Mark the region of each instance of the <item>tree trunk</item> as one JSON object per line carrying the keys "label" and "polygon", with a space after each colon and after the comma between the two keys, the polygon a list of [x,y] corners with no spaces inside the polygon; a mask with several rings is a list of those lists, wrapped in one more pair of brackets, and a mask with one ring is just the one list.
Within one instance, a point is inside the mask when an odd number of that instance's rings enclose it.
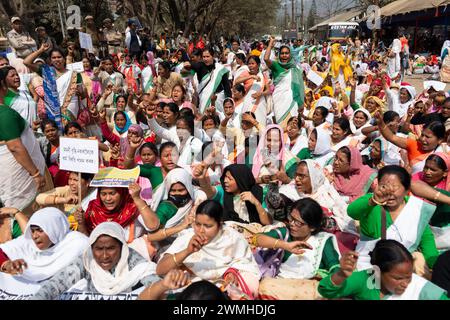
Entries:
{"label": "tree trunk", "polygon": [[153,14],[151,24],[150,35],[153,36],[156,22],[158,14],[159,8],[160,0],[153,0]]}

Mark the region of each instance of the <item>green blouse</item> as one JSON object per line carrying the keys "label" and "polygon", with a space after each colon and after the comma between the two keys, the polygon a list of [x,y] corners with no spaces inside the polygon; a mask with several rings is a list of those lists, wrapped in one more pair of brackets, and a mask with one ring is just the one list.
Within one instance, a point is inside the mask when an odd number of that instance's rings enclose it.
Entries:
{"label": "green blouse", "polygon": [[178,209],[172,202],[168,201],[163,201],[158,205],[156,213],[160,221],[161,226],[163,226],[177,213]]}
{"label": "green blouse", "polygon": [[[318,289],[319,293],[324,297],[329,299],[350,298],[357,300],[382,300],[380,296],[380,289],[377,289],[375,285],[371,286],[367,284],[373,284],[372,274],[367,270],[355,272],[342,283],[341,285],[337,286],[331,280],[332,275],[330,275],[320,281]],[[419,300],[449,300],[444,290],[430,282],[428,282],[420,293]],[[384,299],[386,299],[390,296],[385,296]]]}
{"label": "green blouse", "polygon": [[[381,210],[380,206],[370,206],[369,201],[373,194],[367,194],[353,201],[347,208],[347,212],[350,217],[356,220],[360,221],[360,229],[361,235],[373,239],[377,239],[381,238]],[[428,224],[423,233],[418,247],[424,256],[428,266],[432,268],[438,257],[439,253],[436,247],[434,236]],[[392,217],[387,210],[386,212],[386,228],[389,228],[393,223]],[[410,197],[406,197],[406,201],[407,203]]]}
{"label": "green blouse", "polygon": [[[430,221],[430,225],[437,227],[443,228],[444,227],[450,226],[450,206],[446,204],[440,203],[436,203],[437,207],[435,212],[431,220]],[[450,196],[450,192],[443,190],[439,189],[435,189],[442,193],[448,196]]]}
{"label": "green blouse", "polygon": [[[340,265],[339,257],[339,253],[335,249],[333,243],[332,238],[328,238],[324,246],[321,260],[319,268],[321,276],[326,276],[336,268]],[[281,238],[279,234],[276,230],[272,230],[269,232],[263,234],[276,239],[283,239],[286,237],[287,228],[279,228],[278,231],[282,234]],[[285,249],[282,262],[286,262],[292,253],[286,250]],[[290,234],[289,234],[287,242],[295,241]]]}
{"label": "green blouse", "polygon": [[0,105],[0,141],[10,141],[21,137],[22,134],[27,125],[26,121],[22,118],[18,112],[4,105]]}

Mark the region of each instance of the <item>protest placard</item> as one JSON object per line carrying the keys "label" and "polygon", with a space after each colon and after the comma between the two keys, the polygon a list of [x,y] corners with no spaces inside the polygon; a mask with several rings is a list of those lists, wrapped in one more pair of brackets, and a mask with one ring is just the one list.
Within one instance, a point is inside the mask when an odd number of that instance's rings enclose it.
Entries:
{"label": "protest placard", "polygon": [[323,82],[324,80],[321,76],[312,70],[310,70],[307,75],[307,78],[317,86],[319,87]]}
{"label": "protest placard", "polygon": [[60,169],[76,172],[89,173],[97,173],[99,165],[99,157],[98,140],[66,138],[62,137],[60,139]]}
{"label": "protest placard", "polygon": [[90,51],[88,52],[93,52],[93,45],[91,35],[86,33],[80,32],[79,33],[79,37],[80,47],[83,49],[87,49]]}
{"label": "protest placard", "polygon": [[65,67],[69,70],[79,72],[84,72],[83,62],[77,62],[75,63],[69,64]]}
{"label": "protest placard", "polygon": [[140,172],[140,168],[139,166],[135,168],[130,170],[122,170],[114,167],[104,168],[100,169],[93,179],[90,184],[91,187],[127,187],[138,179]]}

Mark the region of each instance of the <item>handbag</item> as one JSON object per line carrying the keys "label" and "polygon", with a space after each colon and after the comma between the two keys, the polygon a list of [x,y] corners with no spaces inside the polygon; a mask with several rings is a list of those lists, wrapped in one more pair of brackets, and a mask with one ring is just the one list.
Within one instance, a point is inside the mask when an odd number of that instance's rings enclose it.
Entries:
{"label": "handbag", "polygon": [[222,288],[222,290],[227,292],[228,296],[233,300],[255,300],[251,291],[240,273],[237,269],[233,268],[228,268],[223,275],[223,279],[225,279],[227,275],[231,273],[232,274],[234,275],[238,282],[238,287],[234,286],[235,285],[229,284],[226,288]]}
{"label": "handbag", "polygon": [[[272,278],[276,277],[279,271],[282,261],[284,254],[284,250],[280,248],[278,249],[270,249],[256,248],[254,255],[256,261],[258,265],[262,277],[268,277]],[[279,239],[282,239],[283,241],[287,241],[289,237],[289,231],[287,231],[284,239],[279,229],[275,229],[279,236]]]}

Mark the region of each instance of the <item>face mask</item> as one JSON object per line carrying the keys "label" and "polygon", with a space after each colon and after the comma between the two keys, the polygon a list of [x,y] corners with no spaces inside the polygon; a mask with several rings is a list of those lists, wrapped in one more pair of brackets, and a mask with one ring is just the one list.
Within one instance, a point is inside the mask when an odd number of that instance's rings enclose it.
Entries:
{"label": "face mask", "polygon": [[188,194],[181,196],[179,195],[175,196],[169,195],[168,200],[170,201],[178,208],[184,207],[191,199],[189,192]]}

